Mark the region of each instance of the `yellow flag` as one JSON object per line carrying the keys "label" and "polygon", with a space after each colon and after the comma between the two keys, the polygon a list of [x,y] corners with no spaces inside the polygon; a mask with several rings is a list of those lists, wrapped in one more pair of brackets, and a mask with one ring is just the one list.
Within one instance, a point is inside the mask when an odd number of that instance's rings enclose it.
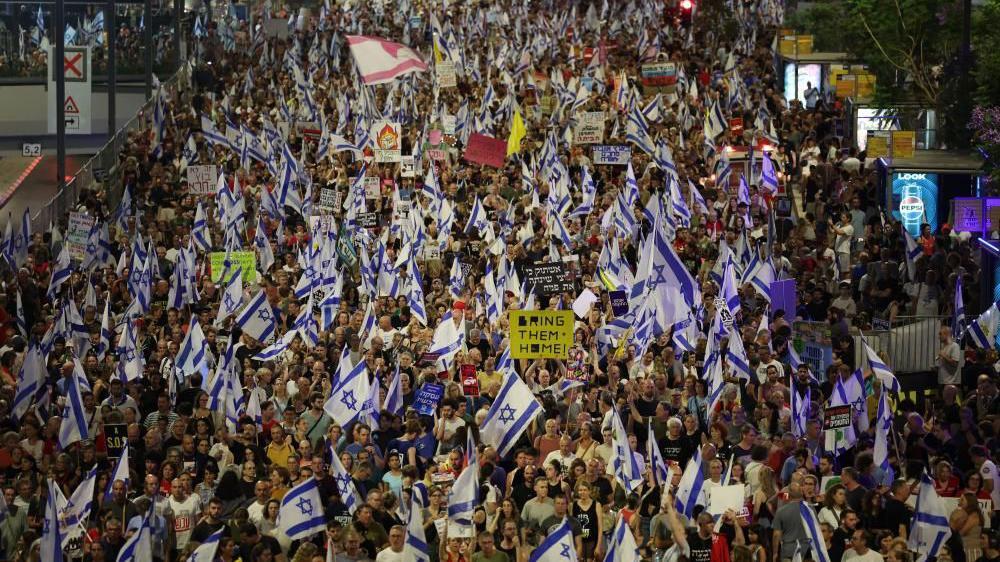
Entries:
{"label": "yellow flag", "polygon": [[436,63],[443,62],[443,57],[439,48],[438,43],[438,39],[437,34],[432,35],[433,43],[434,58]]}
{"label": "yellow flag", "polygon": [[507,156],[519,152],[521,148],[521,141],[526,135],[526,129],[521,116],[518,110],[515,110],[507,143]]}

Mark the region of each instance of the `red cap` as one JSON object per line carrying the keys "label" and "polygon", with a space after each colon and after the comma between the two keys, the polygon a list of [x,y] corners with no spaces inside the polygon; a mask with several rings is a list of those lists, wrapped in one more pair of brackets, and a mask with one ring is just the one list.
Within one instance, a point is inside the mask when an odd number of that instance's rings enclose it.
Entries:
{"label": "red cap", "polygon": [[466,306],[464,302],[460,300],[456,300],[453,305],[454,310],[465,310]]}

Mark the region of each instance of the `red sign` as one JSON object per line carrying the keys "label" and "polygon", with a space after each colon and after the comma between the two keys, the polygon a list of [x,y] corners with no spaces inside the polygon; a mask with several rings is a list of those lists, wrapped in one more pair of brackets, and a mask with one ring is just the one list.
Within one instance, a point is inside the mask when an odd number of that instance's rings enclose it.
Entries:
{"label": "red sign", "polygon": [[506,142],[502,140],[497,139],[477,133],[471,133],[464,155],[466,161],[482,164],[497,168],[503,167],[506,154]]}
{"label": "red sign", "polygon": [[80,114],[79,108],[77,104],[72,96],[67,96],[64,105],[64,112],[68,114]]}
{"label": "red sign", "polygon": [[737,117],[729,119],[729,124],[732,135],[739,137],[743,135],[744,127],[742,118]]}
{"label": "red sign", "polygon": [[476,375],[476,369],[475,365],[461,365],[461,378],[464,396],[478,397],[480,393],[479,381]]}

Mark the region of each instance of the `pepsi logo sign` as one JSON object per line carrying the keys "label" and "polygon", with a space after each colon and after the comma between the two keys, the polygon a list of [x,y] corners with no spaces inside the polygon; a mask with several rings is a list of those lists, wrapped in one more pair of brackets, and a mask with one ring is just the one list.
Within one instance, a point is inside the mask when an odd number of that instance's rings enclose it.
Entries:
{"label": "pepsi logo sign", "polygon": [[924,212],[924,202],[918,197],[911,195],[903,198],[900,202],[899,211],[903,218],[907,220],[919,220],[922,216]]}

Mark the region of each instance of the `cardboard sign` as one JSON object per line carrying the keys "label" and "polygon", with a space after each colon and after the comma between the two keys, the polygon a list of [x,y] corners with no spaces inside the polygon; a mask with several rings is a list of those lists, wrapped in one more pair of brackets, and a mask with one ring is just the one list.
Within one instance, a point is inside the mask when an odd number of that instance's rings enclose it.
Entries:
{"label": "cardboard sign", "polygon": [[502,140],[497,139],[477,133],[472,133],[469,138],[464,157],[465,160],[471,162],[502,169],[506,155],[506,142]]}
{"label": "cardboard sign", "polygon": [[865,149],[867,158],[875,159],[889,156],[889,133],[881,131],[869,131]]}
{"label": "cardboard sign", "polygon": [[376,162],[399,162],[401,158],[401,125],[397,122],[392,122],[384,120],[374,122],[371,132],[371,136],[375,141],[374,157]]}
{"label": "cardboard sign", "polygon": [[224,261],[226,258],[226,252],[214,252],[210,254],[210,262],[211,282],[216,283],[225,282],[229,280],[237,268],[242,268],[242,278],[244,282],[252,283],[256,281],[256,253],[253,251],[237,251],[231,253],[230,277],[222,279],[224,269],[225,269]]}
{"label": "cardboard sign", "polygon": [[214,194],[218,180],[218,173],[216,165],[189,165],[186,170],[189,193],[199,195]]}
{"label": "cardboard sign", "polygon": [[478,397],[480,394],[479,382],[476,373],[476,365],[467,364],[461,366],[461,379],[464,395],[467,396]]}
{"label": "cardboard sign", "polygon": [[514,359],[567,359],[573,343],[574,314],[571,310],[551,311],[525,311],[511,310],[510,315],[510,356]]}
{"label": "cardboard sign", "polygon": [[645,87],[660,89],[664,92],[672,92],[676,89],[677,75],[677,71],[676,64],[672,62],[661,62],[657,63],[650,63],[642,65],[641,72],[641,82]]}
{"label": "cardboard sign", "polygon": [[592,160],[595,165],[627,165],[631,158],[631,147],[626,145],[594,145],[592,148]]}
{"label": "cardboard sign", "polygon": [[851,426],[853,417],[851,405],[844,405],[840,406],[833,406],[825,408],[824,413],[824,430],[834,430],[846,428]]}
{"label": "cardboard sign", "polygon": [[563,262],[540,263],[524,266],[526,284],[534,294],[549,295],[564,292],[574,292],[575,287],[572,276],[568,272],[567,264]]}
{"label": "cardboard sign", "polygon": [[379,214],[374,212],[370,212],[366,213],[357,213],[357,224],[364,228],[376,228],[379,224]]}
{"label": "cardboard sign", "polygon": [[736,484],[734,485],[718,486],[714,487],[709,490],[707,512],[713,515],[720,515],[724,514],[731,509],[738,514],[745,503],[745,484]]}
{"label": "cardboard sign", "polygon": [[339,206],[337,190],[331,188],[320,188],[320,197],[319,206],[331,209],[335,209]]}
{"label": "cardboard sign", "polygon": [[410,155],[402,156],[400,163],[401,167],[401,177],[406,178],[414,178],[416,175],[416,165],[414,156]]}
{"label": "cardboard sign", "polygon": [[452,115],[441,115],[441,124],[444,134],[450,136],[454,136],[456,131],[456,125],[457,121],[456,116]]}
{"label": "cardboard sign", "polygon": [[443,61],[435,64],[435,70],[437,77],[439,88],[453,88],[457,86],[457,82],[456,71],[454,63],[449,61]]}
{"label": "cardboard sign", "polygon": [[128,444],[128,439],[127,424],[121,423],[119,424],[104,424],[104,430],[106,438],[107,453],[109,458],[116,459],[120,458]]}
{"label": "cardboard sign", "polygon": [[444,391],[444,386],[439,384],[423,384],[415,395],[413,407],[420,415],[433,416]]}
{"label": "cardboard sign", "polygon": [[441,257],[441,251],[439,246],[435,244],[429,244],[424,247],[423,254],[425,260],[439,260]]}
{"label": "cardboard sign", "polygon": [[610,292],[610,300],[613,313],[615,317],[620,317],[628,313],[629,308],[628,297],[627,293],[623,290],[619,290]]}
{"label": "cardboard sign", "polygon": [[381,182],[379,177],[375,176],[365,176],[363,183],[365,191],[365,198],[375,200],[380,199],[381,195]]}
{"label": "cardboard sign", "polygon": [[345,227],[342,227],[338,234],[336,246],[338,258],[342,264],[352,267],[357,263],[357,253],[352,238]]}
{"label": "cardboard sign", "polygon": [[[70,257],[73,261],[82,262],[86,254],[86,249],[90,233],[95,223],[95,218],[91,216],[78,212],[70,212],[69,219],[65,242],[67,246]],[[14,235],[12,242],[16,244],[27,243],[31,241],[20,242],[21,237]]]}
{"label": "cardboard sign", "polygon": [[600,111],[595,112],[584,112],[577,115],[578,121],[574,131],[574,135],[573,140],[574,144],[594,144],[603,142],[605,127],[605,113]]}

